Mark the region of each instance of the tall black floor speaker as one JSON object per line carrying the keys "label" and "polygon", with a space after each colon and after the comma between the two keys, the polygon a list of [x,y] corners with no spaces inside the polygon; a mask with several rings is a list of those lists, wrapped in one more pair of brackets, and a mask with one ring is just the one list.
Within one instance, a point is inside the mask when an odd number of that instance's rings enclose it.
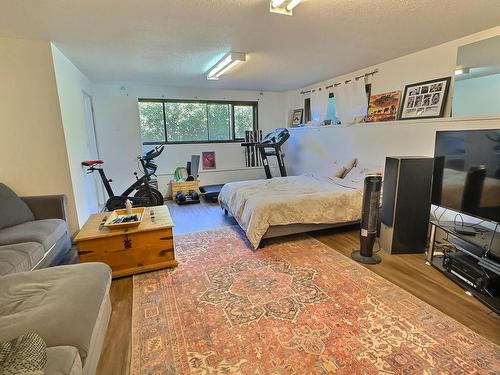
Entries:
{"label": "tall black floor speaker", "polygon": [[362,210],[360,232],[360,250],[352,252],[351,257],[356,261],[367,264],[376,264],[381,262],[381,258],[377,254],[373,254],[373,248],[377,234],[377,227],[379,214],[380,198],[382,183],[382,178],[381,174],[373,174],[365,177],[364,184]]}
{"label": "tall black floor speaker", "polygon": [[431,204],[431,190],[433,167],[433,158],[427,157],[386,157],[382,199],[380,238],[380,247],[387,252],[395,254],[420,253],[425,252]]}

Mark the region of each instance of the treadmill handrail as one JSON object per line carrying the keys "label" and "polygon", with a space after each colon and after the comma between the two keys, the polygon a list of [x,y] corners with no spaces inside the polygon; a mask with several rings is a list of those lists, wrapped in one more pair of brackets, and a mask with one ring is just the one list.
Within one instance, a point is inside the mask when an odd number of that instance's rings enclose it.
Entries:
{"label": "treadmill handrail", "polygon": [[[272,178],[272,176],[267,156],[275,156],[277,159],[279,169],[282,177],[286,177],[287,175],[285,164],[283,159],[284,155],[281,150],[281,146],[287,141],[290,136],[289,131],[285,128],[279,128],[268,134],[259,142],[245,142],[241,143],[241,146],[246,147],[254,147],[259,150],[261,156],[262,162],[267,178]],[[266,151],[266,149],[272,149],[272,151]]]}

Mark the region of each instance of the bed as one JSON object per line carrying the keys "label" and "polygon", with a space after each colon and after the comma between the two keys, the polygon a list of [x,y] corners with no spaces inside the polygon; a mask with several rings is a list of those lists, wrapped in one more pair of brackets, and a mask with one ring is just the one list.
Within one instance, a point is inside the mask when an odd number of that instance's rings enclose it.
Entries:
{"label": "bed", "polygon": [[360,220],[362,200],[362,183],[336,177],[330,177],[312,173],[298,176],[281,177],[265,180],[259,180],[236,182],[225,184],[219,195],[219,202],[224,209],[233,216],[245,232],[251,244],[257,249],[263,239],[310,231],[355,224]]}

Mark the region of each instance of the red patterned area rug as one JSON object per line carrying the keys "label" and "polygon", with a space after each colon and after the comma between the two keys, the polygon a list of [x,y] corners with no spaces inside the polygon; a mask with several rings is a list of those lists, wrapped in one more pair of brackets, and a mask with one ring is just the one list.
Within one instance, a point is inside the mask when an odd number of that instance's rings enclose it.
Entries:
{"label": "red patterned area rug", "polygon": [[235,226],[221,229],[176,236],[176,252],[180,265],[174,272],[165,270],[134,276],[134,294],[132,328],[132,374],[357,374],[500,374],[500,348],[405,291],[312,238],[306,235],[278,241],[254,252],[242,233]]}

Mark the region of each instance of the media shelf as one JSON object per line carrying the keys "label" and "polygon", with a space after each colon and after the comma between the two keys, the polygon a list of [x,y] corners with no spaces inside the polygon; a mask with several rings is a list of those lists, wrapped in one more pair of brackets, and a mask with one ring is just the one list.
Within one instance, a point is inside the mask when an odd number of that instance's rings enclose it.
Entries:
{"label": "media shelf", "polygon": [[[499,288],[489,289],[490,295],[477,289],[473,285],[472,281],[458,272],[452,273],[444,267],[443,262],[444,255],[452,253],[458,254],[458,257],[466,258],[486,275],[487,274],[493,277],[500,277],[500,261],[487,253],[493,243],[492,248],[497,248],[500,243],[500,234],[481,226],[476,226],[478,233],[473,236],[460,233],[456,231],[453,222],[443,222],[431,221],[431,233],[427,255],[427,262],[476,298],[497,314],[500,315],[500,292]],[[437,227],[446,233],[447,237],[446,241],[439,244],[435,242],[436,232]]]}

